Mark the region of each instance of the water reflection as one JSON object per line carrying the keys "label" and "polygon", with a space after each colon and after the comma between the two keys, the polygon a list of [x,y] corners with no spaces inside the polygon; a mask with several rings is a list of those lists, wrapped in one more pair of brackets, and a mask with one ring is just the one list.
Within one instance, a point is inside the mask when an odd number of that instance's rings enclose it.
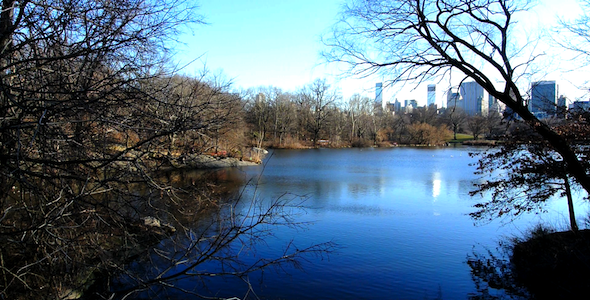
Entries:
{"label": "water reflection", "polygon": [[[304,272],[291,266],[283,267],[279,273],[255,273],[247,276],[259,298],[276,299],[461,299],[478,293],[480,287],[472,280],[469,266],[465,262],[465,256],[472,252],[473,245],[492,246],[499,235],[510,233],[512,229],[491,224],[475,227],[468,215],[476,201],[467,194],[477,179],[470,164],[474,160],[467,155],[470,149],[427,149],[400,148],[396,149],[323,149],[304,151],[275,151],[266,165],[242,170],[247,178],[260,178],[240,191],[246,199],[257,199],[257,205],[271,205],[275,199],[300,199],[302,206],[289,210],[292,220],[307,225],[306,229],[287,227],[267,228],[268,237],[260,241],[265,246],[255,251],[240,252],[241,246],[233,249],[249,262],[270,257],[280,257],[291,242],[301,245],[312,245],[328,241],[336,242],[342,248],[328,260],[318,257],[309,257],[302,265]],[[213,296],[220,290],[226,295],[242,295],[245,282],[226,281],[207,278],[207,285]],[[230,207],[237,212],[247,212],[253,207],[246,200]],[[182,281],[181,286],[191,287],[190,281]]]}
{"label": "water reflection", "polygon": [[[314,222],[309,231],[299,234],[280,232],[297,240],[308,242],[326,239],[333,240],[344,247],[339,254],[330,258],[330,262],[315,261],[305,269],[307,275],[290,274],[288,279],[281,276],[265,281],[264,292],[285,299],[334,298],[447,299],[463,298],[474,288],[464,264],[464,259],[479,231],[474,229],[471,221],[466,215],[470,208],[468,192],[475,179],[470,168],[466,149],[406,149],[343,149],[339,150],[327,149],[305,152],[276,151],[262,174],[263,185],[258,188],[262,196],[271,197],[285,191],[294,191],[307,197],[308,214],[301,218]],[[289,281],[290,292],[274,294],[267,288],[274,285],[284,286]],[[297,290],[304,290],[306,294],[297,294]]]}
{"label": "water reflection", "polygon": [[[287,197],[278,197],[265,202],[257,198],[255,193],[243,189],[246,177],[237,169],[201,171],[178,171],[161,174],[163,181],[170,186],[161,189],[160,203],[155,199],[146,201],[146,205],[152,207],[155,219],[170,221],[176,231],[160,234],[142,249],[137,249],[133,259],[121,273],[102,289],[108,289],[114,293],[113,299],[147,299],[166,298],[184,299],[208,297],[231,297],[247,295],[253,288],[246,282],[252,273],[257,278],[266,268],[294,268],[305,255],[320,257],[332,251],[334,244],[328,241],[303,245],[280,241],[281,252],[258,256],[259,246],[264,246],[275,238],[274,231],[281,227],[297,230],[304,229],[305,223],[296,220],[299,209],[298,204]],[[223,290],[221,281],[232,283],[232,289]],[[151,189],[147,185],[141,191],[148,194]]]}
{"label": "water reflection", "polygon": [[[434,179],[432,182],[432,197],[435,199],[432,201],[436,201],[436,198],[440,196],[441,190],[441,182],[443,182],[439,179]],[[439,174],[439,173],[435,173],[435,177],[441,176]]]}
{"label": "water reflection", "polygon": [[507,241],[503,241],[494,249],[483,249],[482,252],[473,251],[468,257],[467,263],[471,270],[471,275],[477,291],[469,294],[469,299],[474,300],[506,300],[510,299],[514,300],[529,299],[532,297],[525,288],[515,282],[515,278],[510,258],[512,251],[510,245]]}

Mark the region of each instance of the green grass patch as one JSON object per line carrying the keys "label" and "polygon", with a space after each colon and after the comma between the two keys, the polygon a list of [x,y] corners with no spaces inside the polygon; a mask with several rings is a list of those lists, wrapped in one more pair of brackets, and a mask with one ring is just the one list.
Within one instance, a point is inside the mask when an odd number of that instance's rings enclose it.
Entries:
{"label": "green grass patch", "polygon": [[473,135],[459,133],[456,135],[457,139],[452,139],[453,136],[451,136],[451,139],[447,140],[447,142],[452,143],[462,143],[463,141],[472,140],[473,140]]}

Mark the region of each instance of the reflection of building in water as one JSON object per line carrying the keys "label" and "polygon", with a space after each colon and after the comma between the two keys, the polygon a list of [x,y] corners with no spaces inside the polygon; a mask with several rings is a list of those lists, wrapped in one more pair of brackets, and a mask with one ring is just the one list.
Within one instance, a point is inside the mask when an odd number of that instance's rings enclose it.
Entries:
{"label": "reflection of building in water", "polygon": [[442,183],[441,176],[440,172],[435,172],[433,173],[432,174],[432,214],[435,216],[440,216],[440,212],[436,203],[440,195]]}
{"label": "reflection of building in water", "polygon": [[436,201],[436,197],[440,196],[441,190],[441,184],[442,182],[440,178],[441,176],[440,172],[434,172],[432,175],[432,197],[435,198],[434,201]]}
{"label": "reflection of building in water", "polygon": [[441,187],[442,183],[441,176],[440,172],[434,172],[432,175],[432,193],[433,201],[432,199],[433,207],[433,215],[435,216],[439,216],[440,212],[437,207],[436,203],[441,193]]}
{"label": "reflection of building in water", "polygon": [[434,201],[436,201],[436,198],[439,196],[440,196],[441,188],[441,181],[440,179],[436,179],[431,183],[433,183],[432,192],[432,197],[435,198]]}

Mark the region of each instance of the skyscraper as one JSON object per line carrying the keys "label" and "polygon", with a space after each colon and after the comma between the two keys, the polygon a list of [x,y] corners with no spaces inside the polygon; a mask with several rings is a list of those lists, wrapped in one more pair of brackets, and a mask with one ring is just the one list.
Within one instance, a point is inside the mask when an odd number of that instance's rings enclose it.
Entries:
{"label": "skyscraper", "polygon": [[495,112],[500,113],[504,110],[504,106],[503,103],[499,102],[496,98],[491,95],[489,95],[488,108],[488,114],[494,111]]}
{"label": "skyscraper", "polygon": [[574,101],[570,106],[570,110],[573,110],[577,112],[590,111],[590,101]]}
{"label": "skyscraper", "polygon": [[556,111],[558,95],[558,86],[555,81],[539,81],[537,82],[533,82],[531,86],[531,98],[529,102],[529,110],[538,117],[542,118],[555,115]]}
{"label": "skyscraper", "polygon": [[471,116],[478,115],[486,116],[488,114],[489,104],[489,93],[481,86],[475,82],[465,82],[461,84],[459,92],[463,101],[463,108],[466,114]]}
{"label": "skyscraper", "polygon": [[394,106],[394,110],[395,112],[399,112],[401,109],[401,102],[400,102],[396,99],[395,98]]}
{"label": "skyscraper", "polygon": [[406,113],[410,113],[419,106],[417,100],[413,99],[407,99],[409,100],[404,100],[404,110]]}
{"label": "skyscraper", "polygon": [[383,97],[382,93],[383,93],[382,87],[382,83],[380,82],[375,84],[375,101],[376,105],[380,106],[380,108],[383,104]]}
{"label": "skyscraper", "polygon": [[447,108],[459,108],[463,109],[463,104],[459,93],[452,90],[454,89],[450,88],[447,94]]}
{"label": "skyscraper", "polygon": [[414,99],[407,99],[409,100],[404,100],[404,106],[406,107],[410,107],[414,109],[418,107],[418,104],[416,100]]}
{"label": "skyscraper", "polygon": [[565,96],[561,95],[557,100],[556,115],[561,118],[565,118],[567,111],[567,99]]}
{"label": "skyscraper", "polygon": [[435,84],[431,84],[427,86],[427,105],[428,107],[433,106],[436,104],[436,86]]}

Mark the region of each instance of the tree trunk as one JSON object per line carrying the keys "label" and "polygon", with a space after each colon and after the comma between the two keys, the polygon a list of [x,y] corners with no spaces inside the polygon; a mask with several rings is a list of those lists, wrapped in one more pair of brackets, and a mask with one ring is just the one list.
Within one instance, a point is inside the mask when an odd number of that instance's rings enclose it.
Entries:
{"label": "tree trunk", "polygon": [[566,195],[568,203],[569,216],[570,222],[570,226],[572,231],[577,232],[578,230],[578,226],[575,217],[574,207],[572,194],[571,193],[571,186],[570,188],[569,180],[566,175],[565,177],[564,175],[564,182]]}

